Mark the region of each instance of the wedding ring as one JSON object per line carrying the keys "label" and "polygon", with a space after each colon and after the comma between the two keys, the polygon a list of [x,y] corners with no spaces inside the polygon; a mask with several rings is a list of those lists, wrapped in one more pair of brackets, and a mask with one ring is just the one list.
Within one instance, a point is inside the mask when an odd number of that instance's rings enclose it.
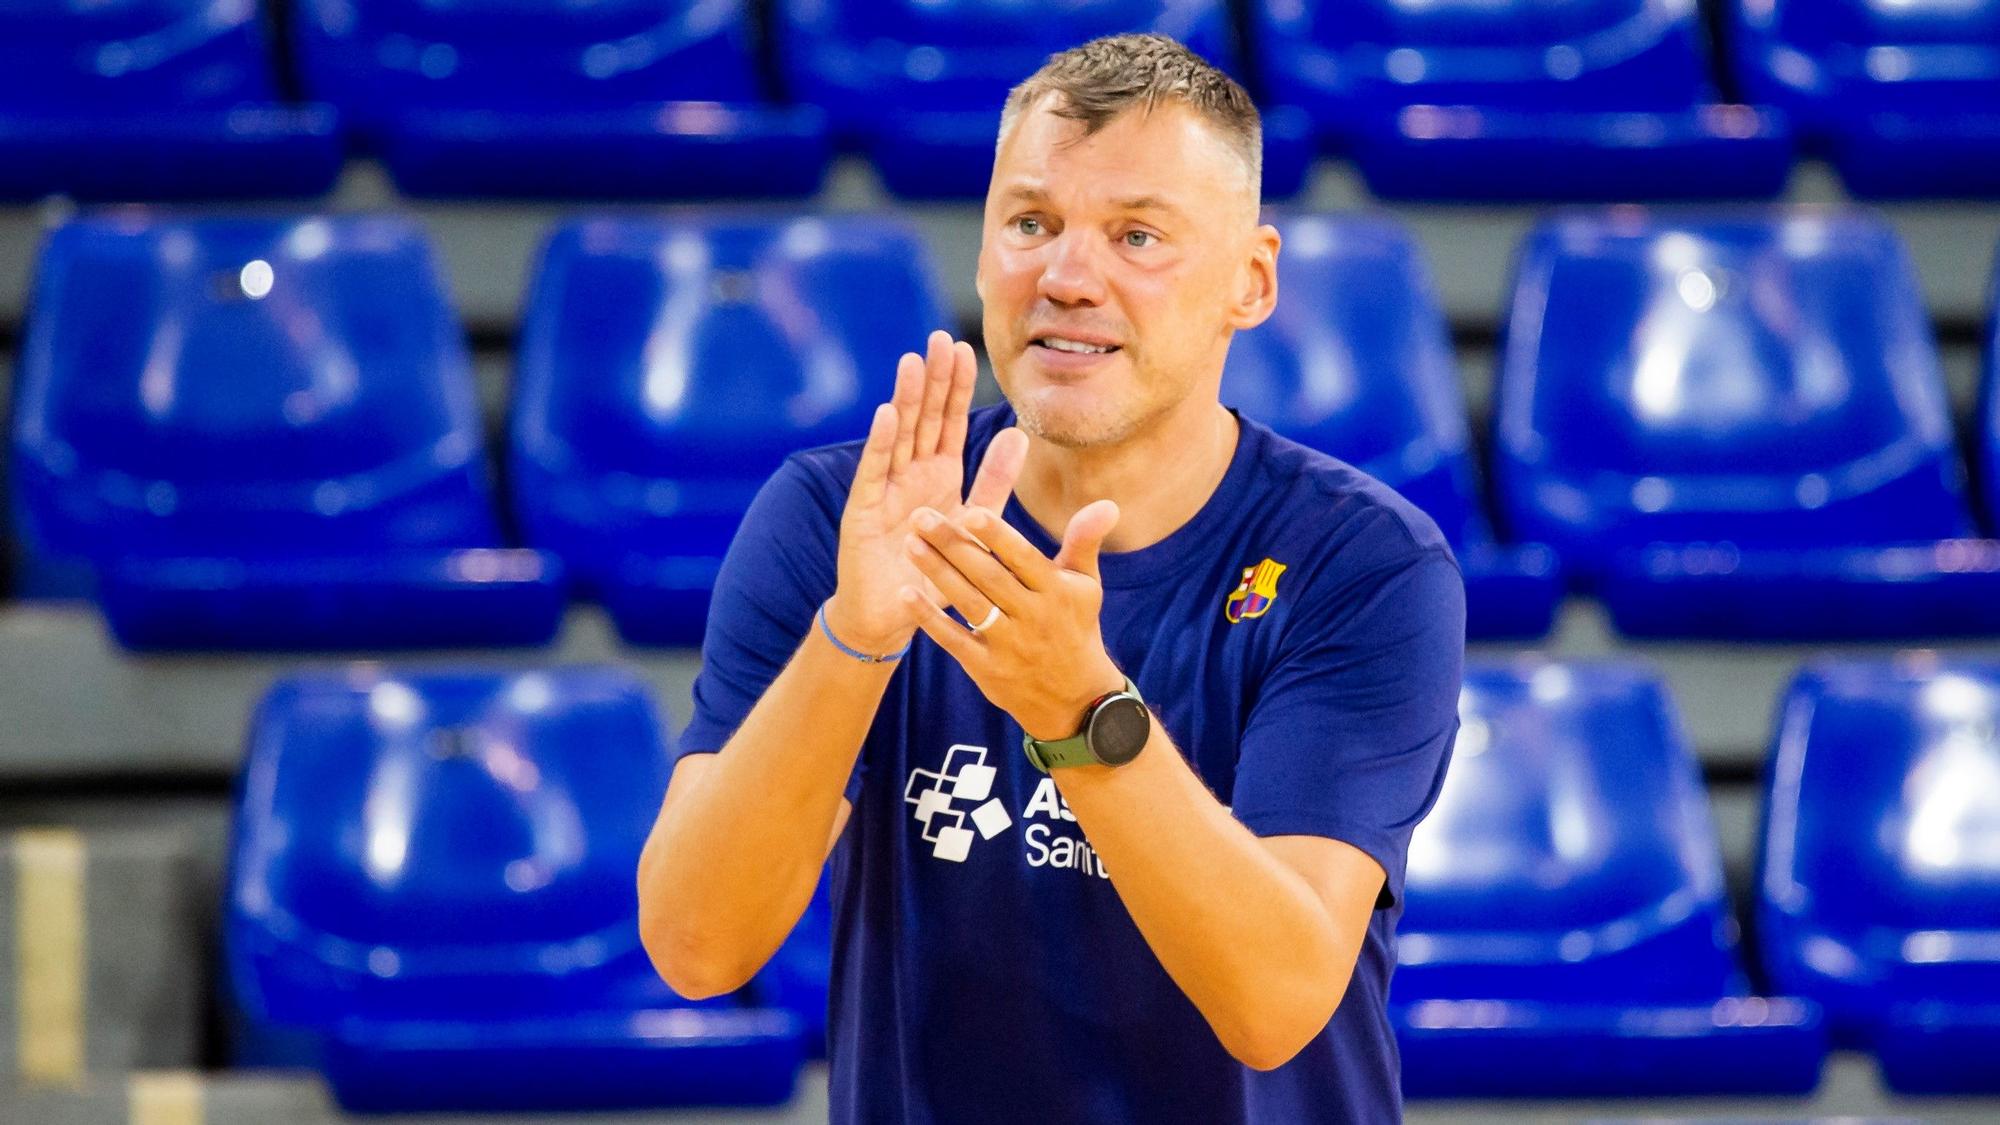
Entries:
{"label": "wedding ring", "polygon": [[998,605],[993,605],[986,616],[976,625],[969,626],[969,632],[975,635],[979,634],[993,625],[1002,617],[1002,613]]}

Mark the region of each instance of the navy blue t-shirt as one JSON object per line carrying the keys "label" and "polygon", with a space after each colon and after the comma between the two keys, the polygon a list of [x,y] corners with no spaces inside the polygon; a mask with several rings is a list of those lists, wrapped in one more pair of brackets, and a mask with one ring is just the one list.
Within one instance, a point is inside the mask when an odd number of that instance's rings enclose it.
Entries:
{"label": "navy blue t-shirt", "polygon": [[[851,1123],[1104,1122],[1380,1122],[1400,1119],[1399,1064],[1385,1009],[1410,831],[1434,802],[1456,733],[1465,601],[1457,565],[1434,523],[1392,491],[1351,467],[1246,420],[1224,480],[1192,520],[1154,546],[1102,556],[1104,642],[1213,793],[1257,835],[1309,834],[1345,841],[1376,859],[1388,877],[1345,996],[1325,1030],[1285,1066],[1259,1073],[1234,1060],[1152,954],[1053,783],[1025,761],[1018,724],[987,701],[951,657],[920,635],[891,680],[847,789],[854,813],[830,859],[835,938],[829,1039],[832,1120]],[[683,754],[722,748],[813,626],[817,606],[834,591],[838,521],[860,452],[858,442],[795,454],[762,490],[734,541],[717,582]],[[1005,406],[974,412],[967,451],[968,481],[993,434],[1014,420]],[[1050,556],[1059,544],[1013,501],[1004,517]]]}

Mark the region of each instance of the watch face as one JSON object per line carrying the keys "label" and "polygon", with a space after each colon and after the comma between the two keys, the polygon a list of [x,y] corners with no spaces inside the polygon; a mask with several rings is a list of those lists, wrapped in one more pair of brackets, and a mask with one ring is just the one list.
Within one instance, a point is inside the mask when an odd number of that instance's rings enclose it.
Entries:
{"label": "watch face", "polygon": [[1152,719],[1145,704],[1133,696],[1120,693],[1103,702],[1092,714],[1087,736],[1091,751],[1100,762],[1107,765],[1123,765],[1138,755],[1150,737]]}

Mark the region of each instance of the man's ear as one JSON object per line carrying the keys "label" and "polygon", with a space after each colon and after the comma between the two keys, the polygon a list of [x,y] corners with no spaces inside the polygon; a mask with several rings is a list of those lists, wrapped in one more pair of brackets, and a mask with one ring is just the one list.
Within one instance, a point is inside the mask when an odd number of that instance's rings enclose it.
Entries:
{"label": "man's ear", "polygon": [[1269,317],[1275,306],[1278,294],[1277,259],[1282,240],[1275,227],[1265,223],[1250,233],[1248,252],[1239,274],[1239,284],[1235,300],[1230,310],[1229,323],[1233,329],[1242,330],[1256,327]]}

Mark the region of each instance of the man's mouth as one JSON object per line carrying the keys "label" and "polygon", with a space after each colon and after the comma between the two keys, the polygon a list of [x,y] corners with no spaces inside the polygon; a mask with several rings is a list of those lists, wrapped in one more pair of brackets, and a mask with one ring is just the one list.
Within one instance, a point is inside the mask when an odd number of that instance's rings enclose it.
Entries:
{"label": "man's mouth", "polygon": [[1034,338],[1031,342],[1032,346],[1073,354],[1106,354],[1120,350],[1118,345],[1098,343],[1061,336],[1048,335]]}

